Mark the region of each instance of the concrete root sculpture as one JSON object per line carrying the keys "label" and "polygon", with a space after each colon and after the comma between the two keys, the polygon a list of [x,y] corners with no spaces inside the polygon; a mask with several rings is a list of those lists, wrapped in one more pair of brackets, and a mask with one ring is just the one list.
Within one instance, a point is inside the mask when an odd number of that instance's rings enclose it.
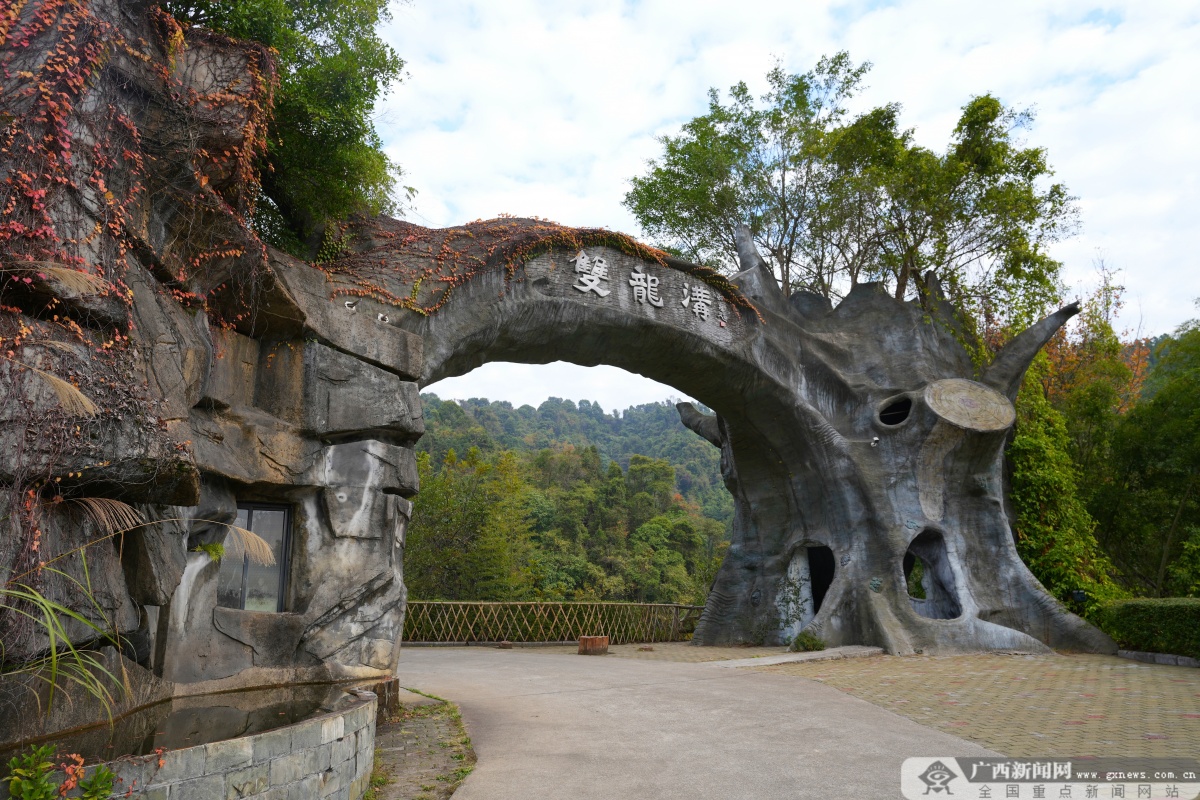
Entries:
{"label": "concrete root sculpture", "polygon": [[[373,314],[420,336],[424,345],[423,385],[494,360],[614,365],[675,386],[718,412],[708,417],[686,403],[679,406],[684,424],[721,449],[724,478],[736,501],[733,541],[694,637],[697,643],[785,642],[805,628],[832,644],[876,644],[893,653],[1063,649],[1113,652],[1114,643],[1049,596],[1017,556],[1004,497],[1003,448],[1015,419],[1013,400],[1028,364],[1048,338],[1079,309],[1069,305],[1016,337],[980,376],[956,336],[958,325],[931,274],[926,302],[898,302],[875,284],[858,284],[835,309],[827,299],[800,291],[787,299],[747,238],[732,294],[698,278],[690,265],[664,258],[660,264],[611,246],[553,246],[509,270],[481,269],[443,298],[437,313],[398,312],[364,297],[355,312]],[[457,235],[495,266],[542,222],[505,219],[505,229],[467,226],[454,235],[381,220],[362,233],[348,262],[379,265],[370,278],[394,296],[433,300],[433,290],[403,276],[432,274],[436,250],[425,238]],[[910,597],[905,575],[920,560],[925,598]],[[332,280],[349,292],[348,271],[332,266]],[[730,302],[740,296],[751,300],[758,313]],[[397,239],[423,243],[397,248]]]}

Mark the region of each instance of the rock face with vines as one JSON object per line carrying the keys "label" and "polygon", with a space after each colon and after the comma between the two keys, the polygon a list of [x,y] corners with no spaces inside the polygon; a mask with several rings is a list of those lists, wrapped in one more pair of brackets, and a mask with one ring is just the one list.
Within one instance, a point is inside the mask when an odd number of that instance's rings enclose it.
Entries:
{"label": "rock face with vines", "polygon": [[[422,369],[419,339],[365,317],[335,320],[323,271],[265,248],[251,227],[275,79],[273,57],[264,48],[181,26],[151,3],[128,0],[25,0],[0,5],[0,641],[3,672],[38,660],[63,645],[117,644],[144,685],[168,694],[170,682],[216,681],[214,685],[384,675],[394,669],[406,601],[401,569],[403,536],[417,482],[411,445],[423,430],[415,379]],[[278,555],[286,576],[279,613],[217,607],[218,556],[241,559],[263,541],[231,525],[246,502],[290,508],[291,547]],[[56,627],[42,624],[41,610],[57,618]]]}

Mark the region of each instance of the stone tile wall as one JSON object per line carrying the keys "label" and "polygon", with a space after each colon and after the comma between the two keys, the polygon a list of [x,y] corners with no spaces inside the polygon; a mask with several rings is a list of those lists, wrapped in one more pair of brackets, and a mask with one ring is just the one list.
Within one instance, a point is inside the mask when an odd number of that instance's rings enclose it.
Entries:
{"label": "stone tile wall", "polygon": [[[373,767],[377,706],[376,694],[362,690],[350,690],[356,696],[347,708],[331,712],[282,728],[230,740],[117,761],[107,765],[119,776],[112,797],[130,797],[148,800],[325,800],[360,800],[366,790]],[[0,798],[8,798],[8,792],[0,787]],[[79,797],[78,790],[68,793],[66,797]]]}

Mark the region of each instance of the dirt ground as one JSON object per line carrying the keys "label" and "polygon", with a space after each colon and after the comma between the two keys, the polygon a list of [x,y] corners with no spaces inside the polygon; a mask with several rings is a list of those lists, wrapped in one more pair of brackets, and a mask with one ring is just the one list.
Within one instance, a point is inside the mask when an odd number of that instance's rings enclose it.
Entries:
{"label": "dirt ground", "polygon": [[413,692],[404,698],[398,715],[377,726],[375,764],[371,787],[364,800],[443,800],[450,797],[461,782],[473,769],[475,755],[456,706],[452,703]]}

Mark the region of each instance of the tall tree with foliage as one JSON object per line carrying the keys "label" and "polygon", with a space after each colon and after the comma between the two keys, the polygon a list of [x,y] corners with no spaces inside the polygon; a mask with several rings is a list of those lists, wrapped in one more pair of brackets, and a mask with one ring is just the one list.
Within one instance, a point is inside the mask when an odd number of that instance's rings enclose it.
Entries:
{"label": "tall tree with foliage", "polygon": [[1048,368],[1039,374],[1048,401],[1063,417],[1069,439],[1069,451],[1079,473],[1081,498],[1090,505],[1097,488],[1105,483],[1111,470],[1113,437],[1121,418],[1137,404],[1147,372],[1151,352],[1147,342],[1137,339],[1126,341],[1114,330],[1113,323],[1122,304],[1123,287],[1116,284],[1114,274],[1101,262],[1097,265],[1101,281],[1099,287],[1083,304],[1082,311],[1070,327],[1061,329],[1047,346]]}
{"label": "tall tree with foliage", "polygon": [[274,114],[262,176],[262,194],[253,223],[267,242],[301,256],[314,255],[325,225],[354,213],[397,213],[402,209],[395,196],[401,171],[385,154],[373,123],[376,102],[388,85],[400,78],[404,62],[377,34],[378,25],[387,19],[388,0],[164,0],[164,7],[180,21],[233,37],[259,42],[277,51],[280,84],[275,94]]}
{"label": "tall tree with foliage", "polygon": [[1011,487],[1011,500],[1015,515],[1012,523],[1018,551],[1022,559],[1047,590],[1081,614],[1091,613],[1101,603],[1124,595],[1112,578],[1113,567],[1095,539],[1096,524],[1080,497],[1077,470],[1070,451],[1071,441],[1066,420],[1048,401],[1043,386],[1051,367],[1049,361],[1043,353],[1034,363],[1017,398],[1017,419],[1014,438],[1007,450]]}
{"label": "tall tree with foliage", "polygon": [[422,490],[406,540],[405,577],[411,596],[419,599],[497,600],[524,599],[529,593],[529,529],[523,512],[524,486],[516,460],[509,453],[487,460],[474,448],[461,460],[451,451],[439,467],[431,464],[427,453],[417,457]]}
{"label": "tall tree with foliage", "polygon": [[1200,322],[1193,321],[1158,343],[1155,366],[1147,378],[1142,401],[1121,418],[1114,431],[1108,477],[1095,491],[1091,507],[1099,522],[1100,539],[1115,561],[1131,590],[1151,596],[1200,596]]}
{"label": "tall tree with foliage", "polygon": [[633,178],[625,202],[650,238],[696,261],[732,269],[737,263],[733,229],[747,223],[757,244],[775,270],[785,293],[801,288],[834,298],[862,280],[883,280],[900,299],[919,295],[926,271],[935,270],[955,304],[989,327],[1009,321],[1028,322],[1057,299],[1059,264],[1046,254],[1045,246],[1072,230],[1076,211],[1064,186],[1049,181],[1053,174],[1043,149],[1023,147],[1016,135],[1031,123],[1030,113],[1012,110],[990,95],[975,97],[965,107],[946,151],[940,154],[913,144],[912,132],[898,128],[899,105],[891,104],[851,117],[845,106],[860,88],[869,65],[854,65],[845,52],[822,59],[812,71],[797,76],[777,67],[767,74],[768,90],[757,103],[744,82],[731,87],[728,106],[710,89],[709,112],[686,123],[678,136],[664,136],[662,157],[649,162],[646,175]]}

